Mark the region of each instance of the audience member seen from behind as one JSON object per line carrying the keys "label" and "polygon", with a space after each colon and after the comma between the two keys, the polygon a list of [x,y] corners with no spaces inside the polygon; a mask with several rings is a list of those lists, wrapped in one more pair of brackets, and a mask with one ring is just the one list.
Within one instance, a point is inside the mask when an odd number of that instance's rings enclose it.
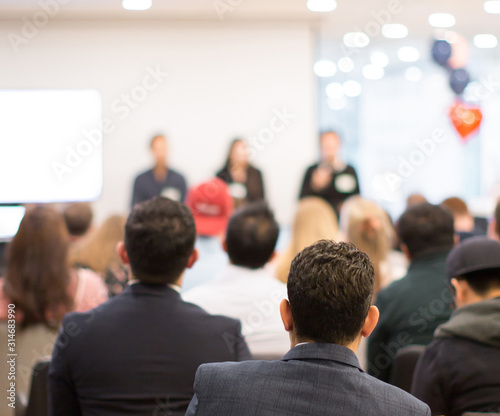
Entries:
{"label": "audience member seen from behind", "polygon": [[217,173],[217,177],[226,182],[229,186],[231,194],[235,201],[235,206],[238,207],[247,202],[253,202],[261,200],[265,198],[263,178],[260,171],[249,163],[248,156],[249,151],[245,142],[241,139],[234,139],[231,144],[228,156],[224,167]]}
{"label": "audience member seen from behind", "polygon": [[357,249],[351,244],[323,240],[306,248],[296,256],[292,263],[288,280],[288,299],[281,302],[280,312],[285,329],[290,335],[292,349],[279,361],[251,361],[247,362],[203,365],[196,371],[195,394],[186,414],[202,416],[207,415],[274,415],[358,415],[371,416],[388,415],[409,416],[430,415],[429,407],[405,392],[382,382],[366,374],[360,367],[355,354],[362,337],[367,337],[377,324],[378,308],[371,306],[374,281],[374,271],[368,256]]}
{"label": "audience member seen from behind", "polygon": [[187,193],[187,187],[185,178],[178,172],[170,168],[168,161],[168,146],[167,139],[161,135],[156,135],[151,141],[150,146],[154,162],[154,167],[136,177],[133,188],[132,207],[136,204],[150,199],[156,196],[162,196],[177,201],[184,201]]}
{"label": "audience member seen from behind", "polygon": [[323,198],[333,207],[337,214],[340,212],[341,205],[348,197],[360,193],[358,181],[356,173],[353,167],[346,164],[340,159],[341,138],[338,134],[332,131],[328,131],[320,135],[321,161],[309,167],[305,173],[300,193],[300,199],[310,196],[317,196]]}
{"label": "audience member seen from behind", "polygon": [[228,222],[233,210],[233,199],[225,182],[217,178],[214,178],[189,190],[186,200],[186,204],[191,210],[196,224],[197,236],[195,246],[199,253],[199,259],[191,269],[186,270],[182,288],[183,292],[190,290],[198,285],[212,280],[228,263],[228,258],[222,246]]}
{"label": "audience member seen from behind", "polygon": [[123,265],[116,250],[117,244],[121,241],[123,241],[126,218],[119,215],[113,215],[107,219],[87,241],[81,246],[75,249],[71,256],[71,263],[89,269],[99,274],[104,280],[109,292],[110,297],[121,293],[128,283],[128,268]]}
{"label": "audience member seen from behind", "polygon": [[455,231],[461,241],[471,237],[484,236],[487,234],[487,220],[483,218],[475,218],[470,212],[466,203],[462,199],[455,197],[444,200],[441,204],[442,207],[449,210],[454,218],[454,225]]}
{"label": "audience member seen from behind", "polygon": [[64,219],[69,235],[69,239],[72,244],[78,244],[89,232],[91,230],[93,218],[93,212],[89,203],[82,202],[71,204],[63,210]]}
{"label": "audience member seen from behind", "polygon": [[351,242],[360,250],[369,255],[375,270],[375,280],[374,293],[377,294],[380,289],[405,275],[407,268],[407,261],[402,253],[392,250],[396,239],[395,232],[388,214],[374,202],[365,199],[360,196],[355,196],[348,199],[342,207],[340,219],[341,231],[347,241]]}
{"label": "audience member seen from behind", "polygon": [[[16,324],[16,393],[21,396],[29,392],[32,366],[43,357],[51,354],[60,324],[65,314],[70,310],[86,311],[107,300],[106,289],[102,280],[92,274],[77,271],[68,266],[68,251],[69,239],[63,216],[50,208],[43,206],[35,206],[27,211],[15,236],[8,247],[7,260],[7,270],[4,278],[0,279],[0,311],[1,329],[4,348],[7,348],[7,335],[8,305],[14,304]],[[1,368],[3,374],[7,374],[5,361]],[[7,377],[1,379],[7,384]]]}
{"label": "audience member seen from behind", "polygon": [[479,412],[483,413],[500,412],[500,242],[482,237],[476,237],[465,241],[453,249],[448,258],[448,273],[453,287],[457,309],[448,322],[440,326],[435,333],[434,340],[426,349],[417,366],[412,387],[413,394],[428,404],[435,415],[459,416],[467,412]]}
{"label": "audience member seen from behind", "polygon": [[251,357],[240,331],[241,323],[231,318],[212,316],[195,305],[183,302],[179,294],[185,268],[193,265],[198,255],[194,247],[196,232],[192,213],[183,204],[161,197],[156,197],[134,207],[126,223],[124,242],[119,244],[118,251],[122,262],[130,265],[134,280],[121,295],[114,297],[98,308],[87,313],[68,314],[63,321],[64,330],[60,333],[54,351],[49,373],[49,381],[52,416],[83,415],[116,415],[124,412],[128,415],[152,415],[159,411],[175,416],[184,414],[193,392],[193,383],[196,370],[202,363],[245,360]]}
{"label": "audience member seen from behind", "polygon": [[403,213],[397,224],[396,228],[401,244],[401,249],[408,257],[410,264],[407,275],[379,292],[375,305],[381,310],[379,323],[368,340],[368,372],[384,381],[389,381],[392,364],[398,350],[405,346],[414,344],[423,345],[429,344],[437,327],[450,318],[452,300],[446,275],[446,257],[454,244],[454,235],[453,218],[449,212],[438,206],[425,203],[411,207]]}
{"label": "audience member seen from behind", "polygon": [[185,293],[184,299],[199,305],[210,313],[229,316],[241,320],[243,327],[242,331],[253,355],[283,355],[289,348],[289,340],[282,328],[279,312],[279,303],[286,295],[286,286],[277,280],[264,266],[273,258],[279,229],[273,214],[264,202],[245,205],[233,215],[228,225],[224,247],[229,256],[230,264],[212,281],[197,287]]}
{"label": "audience member seen from behind", "polygon": [[287,282],[291,261],[301,250],[319,240],[324,239],[336,240],[339,236],[338,223],[337,217],[331,206],[324,200],[318,197],[308,197],[300,200],[298,206],[295,216],[292,228],[291,240],[286,250],[278,257],[276,267],[276,277],[283,283]]}

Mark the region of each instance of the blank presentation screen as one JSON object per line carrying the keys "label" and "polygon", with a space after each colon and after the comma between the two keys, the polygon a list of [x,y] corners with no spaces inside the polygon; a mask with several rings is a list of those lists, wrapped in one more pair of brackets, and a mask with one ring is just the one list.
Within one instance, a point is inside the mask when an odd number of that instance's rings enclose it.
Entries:
{"label": "blank presentation screen", "polygon": [[38,202],[66,202],[95,200],[100,196],[102,188],[102,104],[100,92],[92,90],[0,90],[0,204]]}

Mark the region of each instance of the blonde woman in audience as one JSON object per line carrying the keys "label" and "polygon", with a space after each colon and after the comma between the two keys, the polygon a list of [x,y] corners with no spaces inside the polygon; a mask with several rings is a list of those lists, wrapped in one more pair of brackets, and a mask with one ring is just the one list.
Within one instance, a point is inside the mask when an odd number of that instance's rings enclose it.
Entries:
{"label": "blonde woman in audience", "polygon": [[306,247],[322,239],[340,240],[337,217],[332,207],[324,199],[317,197],[307,197],[300,200],[294,221],[292,231],[291,241],[287,249],[281,255],[278,259],[276,267],[276,277],[286,284],[291,262],[296,254]]}
{"label": "blonde woman in audience", "polygon": [[[27,211],[18,231],[8,247],[6,275],[0,279],[0,327],[3,349],[7,348],[7,335],[14,319],[16,323],[15,341],[16,365],[16,393],[22,396],[28,393],[31,380],[31,370],[34,364],[44,356],[50,355],[63,317],[69,311],[85,312],[107,300],[107,290],[101,279],[93,273],[85,270],[78,270],[69,266],[68,257],[69,238],[62,214],[43,206],[37,206]],[[1,374],[7,374],[5,359],[0,367]],[[8,377],[3,377],[5,383]]]}
{"label": "blonde woman in audience", "polygon": [[340,223],[341,230],[346,240],[353,243],[359,249],[369,255],[375,270],[375,279],[374,294],[393,281],[404,276],[407,268],[407,262],[403,254],[393,251],[394,244],[396,240],[396,235],[390,219],[387,213],[374,202],[363,198],[360,196],[354,196],[347,200],[344,204],[341,210]]}
{"label": "blonde woman in audience", "polygon": [[72,253],[71,258],[71,263],[81,267],[88,268],[97,273],[104,279],[109,291],[110,296],[114,296],[121,293],[128,283],[128,272],[127,268],[123,266],[118,256],[116,249],[118,242],[123,241],[126,218],[119,215],[113,215],[107,219],[89,239],[86,243]]}

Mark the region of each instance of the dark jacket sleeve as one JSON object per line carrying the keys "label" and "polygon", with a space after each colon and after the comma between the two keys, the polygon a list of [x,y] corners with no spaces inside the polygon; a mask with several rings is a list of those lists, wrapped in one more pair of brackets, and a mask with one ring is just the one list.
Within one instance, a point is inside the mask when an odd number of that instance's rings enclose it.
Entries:
{"label": "dark jacket sleeve", "polygon": [[391,365],[392,360],[383,348],[383,346],[387,344],[388,339],[387,326],[387,312],[386,303],[384,299],[384,292],[379,292],[375,306],[379,307],[380,315],[378,324],[368,339],[367,352],[367,373],[385,382],[389,381]]}
{"label": "dark jacket sleeve", "polygon": [[134,182],[132,195],[131,208],[132,208],[138,203],[143,202],[144,198],[143,200],[140,184],[139,177],[137,177]]}
{"label": "dark jacket sleeve", "polygon": [[65,416],[69,415],[76,416],[82,415],[74,384],[71,378],[69,360],[68,358],[71,347],[71,338],[74,337],[78,328],[77,324],[66,317],[63,321],[63,324],[55,345],[49,371],[49,407],[51,416]]}
{"label": "dark jacket sleeve", "polygon": [[[446,386],[450,384],[452,376],[447,374],[447,365],[439,355],[440,345],[440,341],[433,341],[426,349],[418,361],[413,378],[411,392],[415,397],[428,404],[431,409],[432,415],[445,415],[449,413],[449,409],[447,405],[449,401],[449,395],[446,390]],[[448,382],[443,382],[445,380]]]}
{"label": "dark jacket sleeve", "polygon": [[185,201],[187,194],[187,184],[186,180],[184,176],[180,175],[179,188],[181,194],[181,198],[180,202],[185,202]]}
{"label": "dark jacket sleeve", "polygon": [[299,199],[309,196],[317,195],[316,194],[312,188],[311,183],[312,175],[316,167],[317,166],[312,166],[307,169],[307,170],[304,176],[299,196]]}
{"label": "dark jacket sleeve", "polygon": [[247,183],[246,185],[248,194],[246,198],[250,201],[256,201],[263,200],[265,197],[263,179],[260,170],[250,166],[247,173]]}

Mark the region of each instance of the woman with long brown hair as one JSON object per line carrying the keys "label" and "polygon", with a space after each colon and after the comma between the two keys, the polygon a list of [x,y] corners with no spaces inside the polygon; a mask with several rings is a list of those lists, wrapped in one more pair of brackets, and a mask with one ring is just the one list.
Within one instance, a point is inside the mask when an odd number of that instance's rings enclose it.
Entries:
{"label": "woman with long brown hair", "polygon": [[[96,274],[70,268],[68,258],[68,235],[62,215],[47,206],[36,206],[27,211],[20,225],[18,232],[9,245],[7,255],[7,266],[5,277],[0,280],[0,322],[0,332],[7,332],[8,309],[15,311],[16,331],[16,363],[18,370],[23,370],[16,379],[16,393],[26,393],[29,389],[32,365],[42,357],[50,354],[61,322],[65,314],[70,311],[85,311],[93,308],[107,299],[106,286]],[[3,344],[7,345],[7,335]]]}

